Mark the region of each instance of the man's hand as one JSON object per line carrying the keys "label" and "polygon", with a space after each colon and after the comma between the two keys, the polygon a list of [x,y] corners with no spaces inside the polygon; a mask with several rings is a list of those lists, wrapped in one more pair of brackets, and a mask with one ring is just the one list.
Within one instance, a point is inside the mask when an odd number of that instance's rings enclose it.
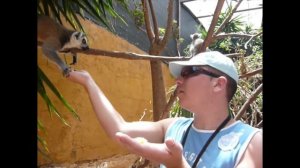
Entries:
{"label": "man's hand", "polygon": [[178,143],[171,139],[167,139],[164,143],[151,143],[146,140],[144,140],[141,138],[133,138],[123,133],[119,132],[117,133],[116,134],[117,140],[130,151],[136,154],[141,156],[158,163],[164,164],[166,167],[171,168],[188,168],[190,167],[184,158],[182,154],[182,145]]}
{"label": "man's hand", "polygon": [[83,70],[76,71],[72,70],[74,71],[70,71],[68,77],[67,75],[67,79],[68,79],[73,82],[77,83],[84,86],[89,82],[87,81],[92,81],[92,77],[91,76],[88,72]]}

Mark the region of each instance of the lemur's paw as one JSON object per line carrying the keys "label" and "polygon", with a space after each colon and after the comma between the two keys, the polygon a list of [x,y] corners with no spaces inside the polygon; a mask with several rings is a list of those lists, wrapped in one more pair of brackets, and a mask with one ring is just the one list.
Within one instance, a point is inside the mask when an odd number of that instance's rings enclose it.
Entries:
{"label": "lemur's paw", "polygon": [[63,72],[63,76],[65,77],[69,77],[70,73],[72,70],[69,66],[68,68],[66,68]]}

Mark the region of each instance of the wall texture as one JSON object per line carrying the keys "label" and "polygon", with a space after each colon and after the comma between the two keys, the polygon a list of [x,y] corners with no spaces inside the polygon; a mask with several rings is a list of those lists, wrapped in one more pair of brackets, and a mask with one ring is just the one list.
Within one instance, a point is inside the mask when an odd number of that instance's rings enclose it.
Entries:
{"label": "wall texture", "polygon": [[[107,158],[112,156],[124,154],[128,152],[109,139],[100,125],[93,110],[87,94],[84,88],[65,79],[56,65],[47,60],[43,55],[39,46],[38,48],[38,64],[66,99],[75,109],[79,114],[81,121],[76,120],[70,113],[47,87],[47,92],[54,104],[62,115],[64,116],[71,127],[66,126],[54,115],[50,117],[46,104],[38,93],[38,119],[44,124],[47,133],[39,132],[39,135],[43,137],[47,142],[50,151],[49,155],[52,161],[47,160],[38,152],[38,165],[53,163],[72,163],[81,161]],[[114,106],[127,121],[132,121],[139,120],[145,111],[144,120],[151,120],[152,114],[152,98],[150,69],[149,62],[140,60],[130,60],[100,56],[78,54],[78,64],[72,67],[79,70],[83,69],[88,71],[94,78],[97,83]],[[125,51],[144,54],[144,52],[125,40],[98,26],[87,20],[82,22],[88,35],[90,47],[107,50]],[[165,65],[163,65],[166,87],[167,89],[174,84],[174,79],[172,79]],[[65,55],[67,62],[71,63],[71,55]],[[65,59],[63,53],[61,58]]]}

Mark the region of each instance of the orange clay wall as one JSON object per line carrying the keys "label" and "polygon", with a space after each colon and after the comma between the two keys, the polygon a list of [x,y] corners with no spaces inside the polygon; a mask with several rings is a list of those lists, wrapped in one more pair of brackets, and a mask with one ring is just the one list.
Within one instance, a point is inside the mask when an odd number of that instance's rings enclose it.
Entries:
{"label": "orange clay wall", "polygon": [[[66,127],[55,114],[50,117],[47,106],[38,93],[38,118],[43,124],[46,130],[46,134],[40,131],[38,133],[48,143],[49,155],[52,161],[48,160],[38,152],[38,165],[53,163],[71,163],[89,160],[108,158],[117,155],[127,154],[128,152],[117,144],[109,139],[100,125],[93,110],[90,102],[87,93],[82,86],[73,83],[64,78],[57,66],[50,62],[43,55],[39,46],[38,49],[38,64],[69,103],[79,114],[81,121],[76,120],[68,110],[46,86],[47,92],[53,103],[71,126],[72,127]],[[141,60],[130,60],[100,56],[78,54],[78,64],[72,67],[78,70],[87,70],[94,78],[97,83],[114,106],[127,121],[135,121],[140,119],[145,112],[144,120],[151,120],[152,116],[152,97],[150,68],[149,61]],[[81,20],[88,35],[90,48],[95,48],[112,51],[124,51],[145,54],[142,50],[124,40],[103,28],[87,20],[85,21]],[[166,90],[175,83],[168,71],[167,67],[163,64]],[[66,60],[69,64],[71,60],[71,55],[65,55]],[[64,60],[64,55],[61,56]]]}

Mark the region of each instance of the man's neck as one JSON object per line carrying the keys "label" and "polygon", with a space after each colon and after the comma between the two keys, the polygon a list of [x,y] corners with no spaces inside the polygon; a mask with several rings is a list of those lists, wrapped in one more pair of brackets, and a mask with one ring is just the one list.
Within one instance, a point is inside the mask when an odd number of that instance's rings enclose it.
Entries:
{"label": "man's neck", "polygon": [[[228,117],[228,113],[229,112],[225,111],[221,113],[217,113],[197,114],[194,115],[194,122],[193,124],[195,128],[203,130],[213,130],[217,129],[220,124]],[[234,121],[234,119],[231,119],[226,125],[225,127],[233,123]]]}

